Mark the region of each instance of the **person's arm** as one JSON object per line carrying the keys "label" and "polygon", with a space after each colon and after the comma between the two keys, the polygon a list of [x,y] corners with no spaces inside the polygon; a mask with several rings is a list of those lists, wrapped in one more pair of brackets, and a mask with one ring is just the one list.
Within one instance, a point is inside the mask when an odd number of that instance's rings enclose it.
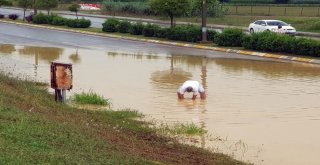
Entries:
{"label": "person's arm", "polygon": [[206,99],[206,93],[204,92],[200,92],[200,98],[202,99]]}
{"label": "person's arm", "polygon": [[197,96],[197,94],[193,93],[192,101],[193,100],[195,100]]}
{"label": "person's arm", "polygon": [[184,99],[184,94],[182,94],[179,92],[177,92],[178,99]]}

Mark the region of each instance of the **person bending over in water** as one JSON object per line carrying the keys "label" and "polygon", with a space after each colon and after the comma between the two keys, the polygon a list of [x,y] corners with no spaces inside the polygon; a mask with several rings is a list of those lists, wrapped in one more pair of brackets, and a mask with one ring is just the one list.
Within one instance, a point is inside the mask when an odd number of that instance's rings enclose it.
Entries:
{"label": "person bending over in water", "polygon": [[180,85],[180,89],[179,87],[177,94],[179,99],[184,99],[184,93],[186,92],[191,93],[189,92],[193,92],[193,96],[192,99],[195,100],[198,94],[200,94],[200,98],[202,99],[206,99],[206,96],[205,91],[201,84],[197,81],[191,80],[187,80],[189,81],[185,81],[181,87]]}

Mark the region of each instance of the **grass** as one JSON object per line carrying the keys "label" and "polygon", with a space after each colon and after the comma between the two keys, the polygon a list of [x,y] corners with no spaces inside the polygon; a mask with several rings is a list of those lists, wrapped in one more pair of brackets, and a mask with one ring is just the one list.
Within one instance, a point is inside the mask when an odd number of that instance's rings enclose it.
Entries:
{"label": "grass", "polygon": [[98,94],[92,91],[88,91],[90,92],[82,92],[79,94],[76,93],[74,96],[74,99],[77,104],[85,104],[102,105],[109,105],[110,107],[111,103],[109,99],[105,99],[102,95],[98,95]]}
{"label": "grass", "polygon": [[162,124],[158,127],[158,131],[163,134],[181,135],[191,135],[189,136],[198,135],[204,135],[206,132],[207,131],[193,123],[188,123],[184,124],[180,123],[178,123],[171,126],[170,126],[166,124]]}
{"label": "grass", "polygon": [[48,92],[48,85],[41,83],[37,83],[10,77],[3,73],[0,73],[0,162],[3,164],[124,164],[191,164],[240,165],[248,164],[232,159],[231,157],[221,154],[213,153],[206,150],[179,143],[175,139],[162,136],[156,133],[156,129],[151,128],[148,123],[136,119],[144,116],[137,112],[129,109],[98,111],[92,111],[77,109],[54,101],[54,96]]}
{"label": "grass", "polygon": [[264,16],[292,16],[296,17],[301,16],[308,17],[306,16],[313,17],[319,17],[320,15],[320,7],[318,6],[306,6],[302,7],[296,6],[274,6],[268,5],[260,6],[252,6],[248,5],[244,6],[237,6],[231,5],[233,6],[226,6],[228,9],[228,14],[233,15],[243,15]]}

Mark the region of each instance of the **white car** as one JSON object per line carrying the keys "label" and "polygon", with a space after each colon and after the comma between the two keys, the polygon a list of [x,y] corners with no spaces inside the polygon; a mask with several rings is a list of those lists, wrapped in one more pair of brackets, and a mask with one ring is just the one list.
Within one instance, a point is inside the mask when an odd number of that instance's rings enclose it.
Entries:
{"label": "white car", "polygon": [[296,29],[293,27],[291,25],[279,20],[258,20],[249,24],[248,31],[251,33],[253,33],[267,31],[277,32],[278,30],[278,26],[281,26],[285,34],[291,35],[295,35],[296,33]]}

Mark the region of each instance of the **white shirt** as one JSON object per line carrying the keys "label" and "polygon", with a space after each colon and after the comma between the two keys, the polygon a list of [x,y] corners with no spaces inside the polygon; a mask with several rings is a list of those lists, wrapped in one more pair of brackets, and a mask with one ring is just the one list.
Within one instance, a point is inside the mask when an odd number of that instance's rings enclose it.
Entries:
{"label": "white shirt", "polygon": [[193,90],[191,91],[195,94],[193,95],[198,95],[199,92],[204,92],[204,89],[201,84],[197,81],[191,80],[187,80],[189,81],[185,81],[182,86],[178,89],[178,92],[181,94],[185,94],[183,93],[187,91],[185,90],[189,87],[192,87]]}

